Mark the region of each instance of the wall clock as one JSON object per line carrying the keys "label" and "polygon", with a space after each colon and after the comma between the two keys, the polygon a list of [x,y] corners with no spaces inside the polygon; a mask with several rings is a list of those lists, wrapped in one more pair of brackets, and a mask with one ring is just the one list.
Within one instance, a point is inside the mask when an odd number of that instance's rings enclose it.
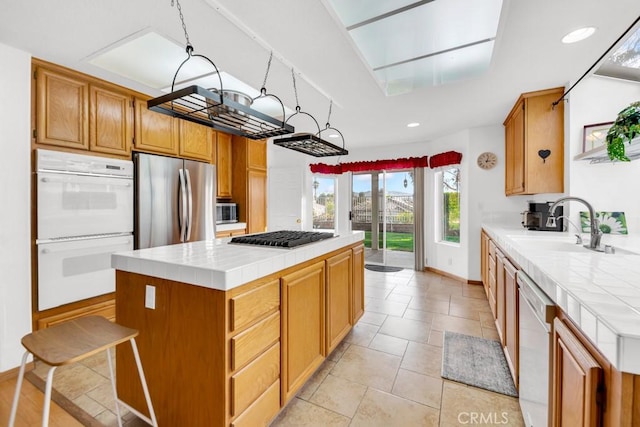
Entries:
{"label": "wall clock", "polygon": [[488,152],[484,152],[479,155],[477,159],[477,163],[480,168],[485,169],[492,169],[497,163],[497,157],[494,153]]}

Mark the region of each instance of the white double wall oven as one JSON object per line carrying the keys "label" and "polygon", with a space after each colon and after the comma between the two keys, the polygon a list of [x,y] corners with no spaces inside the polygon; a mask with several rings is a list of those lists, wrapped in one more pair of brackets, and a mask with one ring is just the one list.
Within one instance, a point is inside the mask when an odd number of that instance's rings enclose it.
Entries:
{"label": "white double wall oven", "polygon": [[133,224],[134,194],[133,165],[130,161],[39,149],[36,150],[37,234],[38,310],[41,311],[115,291],[115,270],[111,268],[111,253],[133,249]]}

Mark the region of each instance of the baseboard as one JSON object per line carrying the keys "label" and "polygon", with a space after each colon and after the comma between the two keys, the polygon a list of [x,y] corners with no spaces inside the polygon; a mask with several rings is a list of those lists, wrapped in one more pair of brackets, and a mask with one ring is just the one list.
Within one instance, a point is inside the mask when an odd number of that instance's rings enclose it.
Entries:
{"label": "baseboard", "polygon": [[466,279],[450,273],[431,267],[425,267],[425,271],[433,272],[446,277],[465,283],[473,285],[482,285],[482,281],[472,280]]}
{"label": "baseboard", "polygon": [[[3,382],[10,379],[15,378],[17,377],[19,373],[20,368],[19,366],[14,368],[7,371],[1,372],[0,373],[0,382]],[[29,362],[28,362],[25,368],[25,372],[28,372],[35,368],[35,365],[33,361]]]}

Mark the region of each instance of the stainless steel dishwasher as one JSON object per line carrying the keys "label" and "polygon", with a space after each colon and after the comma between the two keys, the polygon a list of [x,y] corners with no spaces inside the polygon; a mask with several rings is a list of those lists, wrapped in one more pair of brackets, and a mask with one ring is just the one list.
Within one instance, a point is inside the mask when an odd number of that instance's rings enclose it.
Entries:
{"label": "stainless steel dishwasher", "polygon": [[551,386],[550,377],[552,370],[552,354],[553,342],[552,327],[555,314],[555,304],[536,284],[532,279],[519,270],[517,276],[517,282],[519,286],[519,383],[519,401],[525,423],[529,427],[543,427],[551,425]]}

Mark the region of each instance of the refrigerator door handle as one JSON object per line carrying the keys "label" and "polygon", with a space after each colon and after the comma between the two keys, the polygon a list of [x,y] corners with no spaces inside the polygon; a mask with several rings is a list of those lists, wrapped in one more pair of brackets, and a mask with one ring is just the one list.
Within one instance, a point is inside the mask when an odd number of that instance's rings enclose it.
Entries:
{"label": "refrigerator door handle", "polygon": [[190,173],[188,169],[184,169],[185,179],[186,177],[187,199],[187,226],[186,231],[185,242],[190,241],[191,237],[191,231],[193,220],[193,198],[191,181],[190,177]]}
{"label": "refrigerator door handle", "polygon": [[178,206],[178,223],[180,230],[180,241],[183,242],[185,241],[185,237],[187,224],[186,213],[187,215],[187,195],[185,178],[184,169],[179,169],[179,193]]}

